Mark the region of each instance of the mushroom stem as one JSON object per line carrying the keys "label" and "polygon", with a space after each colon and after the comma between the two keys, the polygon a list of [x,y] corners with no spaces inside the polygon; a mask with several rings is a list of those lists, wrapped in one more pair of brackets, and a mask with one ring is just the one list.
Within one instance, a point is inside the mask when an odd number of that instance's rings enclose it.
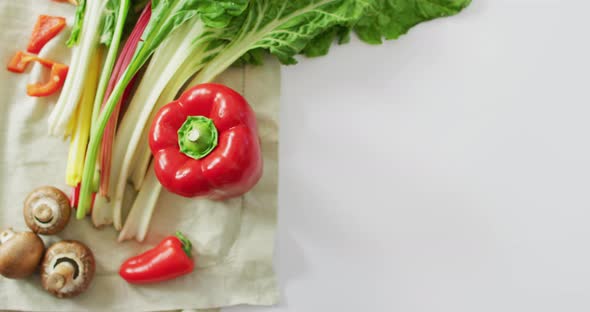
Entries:
{"label": "mushroom stem", "polygon": [[55,291],[59,290],[65,286],[68,280],[72,279],[75,269],[73,265],[69,261],[65,261],[58,264],[48,278],[47,282],[47,286],[49,290]]}
{"label": "mushroom stem", "polygon": [[15,234],[15,233],[12,229],[8,229],[3,231],[0,233],[0,244],[3,244],[12,238]]}
{"label": "mushroom stem", "polygon": [[36,206],[33,211],[33,214],[35,218],[41,222],[45,223],[50,221],[53,217],[53,213],[52,208],[44,204],[40,205]]}

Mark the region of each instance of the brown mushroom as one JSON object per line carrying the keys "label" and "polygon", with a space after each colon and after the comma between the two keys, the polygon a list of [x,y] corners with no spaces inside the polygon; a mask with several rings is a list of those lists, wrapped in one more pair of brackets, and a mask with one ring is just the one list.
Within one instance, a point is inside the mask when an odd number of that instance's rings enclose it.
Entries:
{"label": "brown mushroom", "polygon": [[63,230],[69,221],[71,214],[71,208],[68,196],[58,189],[50,186],[45,186],[33,190],[26,198],[23,211],[26,224],[33,232],[44,235],[52,235],[58,233]]}
{"label": "brown mushroom", "polygon": [[80,242],[71,240],[67,240],[56,243],[48,248],[42,263],[41,274],[41,280],[43,288],[57,297],[62,298],[74,297],[85,291],[89,286],[94,276],[95,270],[95,260],[92,251],[86,246]]}
{"label": "brown mushroom", "polygon": [[0,275],[7,278],[16,279],[25,278],[33,274],[37,268],[41,260],[45,247],[43,242],[39,236],[31,232],[16,232],[10,229],[0,232]]}

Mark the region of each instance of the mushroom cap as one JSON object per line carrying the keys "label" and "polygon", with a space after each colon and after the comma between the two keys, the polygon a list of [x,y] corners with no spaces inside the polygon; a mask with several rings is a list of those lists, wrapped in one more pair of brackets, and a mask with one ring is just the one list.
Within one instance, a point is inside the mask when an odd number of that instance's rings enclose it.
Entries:
{"label": "mushroom cap", "polygon": [[44,235],[53,235],[63,230],[69,221],[71,214],[71,208],[68,196],[58,189],[51,186],[43,186],[32,191],[25,200],[23,211],[25,221],[27,225],[33,232]]}
{"label": "mushroom cap", "polygon": [[[85,245],[79,241],[71,240],[66,240],[55,243],[48,248],[42,263],[41,274],[41,280],[43,288],[57,297],[62,298],[67,298],[76,296],[85,291],[89,286],[95,274],[95,260],[92,251]],[[71,278],[64,280],[64,285],[59,289],[53,289],[50,284],[52,275],[59,264],[65,261],[74,267],[74,271]]]}
{"label": "mushroom cap", "polygon": [[42,258],[45,247],[43,242],[39,236],[31,232],[24,232],[16,233],[11,230],[7,230],[0,233],[3,242],[0,246],[0,274],[6,278],[17,279],[25,278],[33,274],[37,268]]}

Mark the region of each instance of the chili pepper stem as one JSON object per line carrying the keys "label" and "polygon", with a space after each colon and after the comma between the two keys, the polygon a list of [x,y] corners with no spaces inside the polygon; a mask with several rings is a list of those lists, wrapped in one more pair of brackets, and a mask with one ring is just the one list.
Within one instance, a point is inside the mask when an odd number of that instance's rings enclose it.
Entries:
{"label": "chili pepper stem", "polygon": [[192,244],[189,239],[184,236],[180,231],[177,231],[175,235],[181,242],[183,247],[184,252],[190,257],[192,257]]}

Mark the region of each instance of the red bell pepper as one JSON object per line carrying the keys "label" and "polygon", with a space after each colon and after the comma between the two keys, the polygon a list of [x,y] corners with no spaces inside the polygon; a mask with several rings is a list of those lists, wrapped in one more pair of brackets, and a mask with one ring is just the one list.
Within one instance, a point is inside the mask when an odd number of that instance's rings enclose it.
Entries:
{"label": "red bell pepper", "polygon": [[36,61],[40,63],[46,67],[51,68],[55,62],[45,59],[39,57],[34,55],[28,54],[19,50],[12,58],[7,65],[7,69],[12,72],[17,73],[23,73],[31,62]]}
{"label": "red bell pepper", "polygon": [[262,156],[255,115],[248,103],[240,94],[226,86],[210,83],[195,86],[185,92],[179,99],[164,106],[157,113],[151,126],[149,142],[154,158],[156,176],[162,185],[169,191],[185,197],[201,196],[219,200],[239,196],[250,190],[260,179],[262,172]]}
{"label": "red bell pepper", "polygon": [[66,19],[62,17],[58,17],[45,15],[40,15],[34,27],[27,49],[27,51],[36,54],[40,52],[44,45],[61,32],[66,25]]}
{"label": "red bell pepper", "polygon": [[119,273],[122,278],[128,282],[134,284],[140,284],[153,283],[173,279],[191,273],[194,269],[195,264],[191,256],[191,242],[187,239],[178,231],[175,236],[171,236],[167,237],[155,247],[139,255],[133,257],[127,260],[121,265]]}
{"label": "red bell pepper", "polygon": [[30,96],[41,97],[50,95],[60,90],[64,83],[68,72],[69,67],[66,65],[58,63],[54,63],[51,68],[50,78],[48,82],[41,83],[27,84],[27,94]]}

